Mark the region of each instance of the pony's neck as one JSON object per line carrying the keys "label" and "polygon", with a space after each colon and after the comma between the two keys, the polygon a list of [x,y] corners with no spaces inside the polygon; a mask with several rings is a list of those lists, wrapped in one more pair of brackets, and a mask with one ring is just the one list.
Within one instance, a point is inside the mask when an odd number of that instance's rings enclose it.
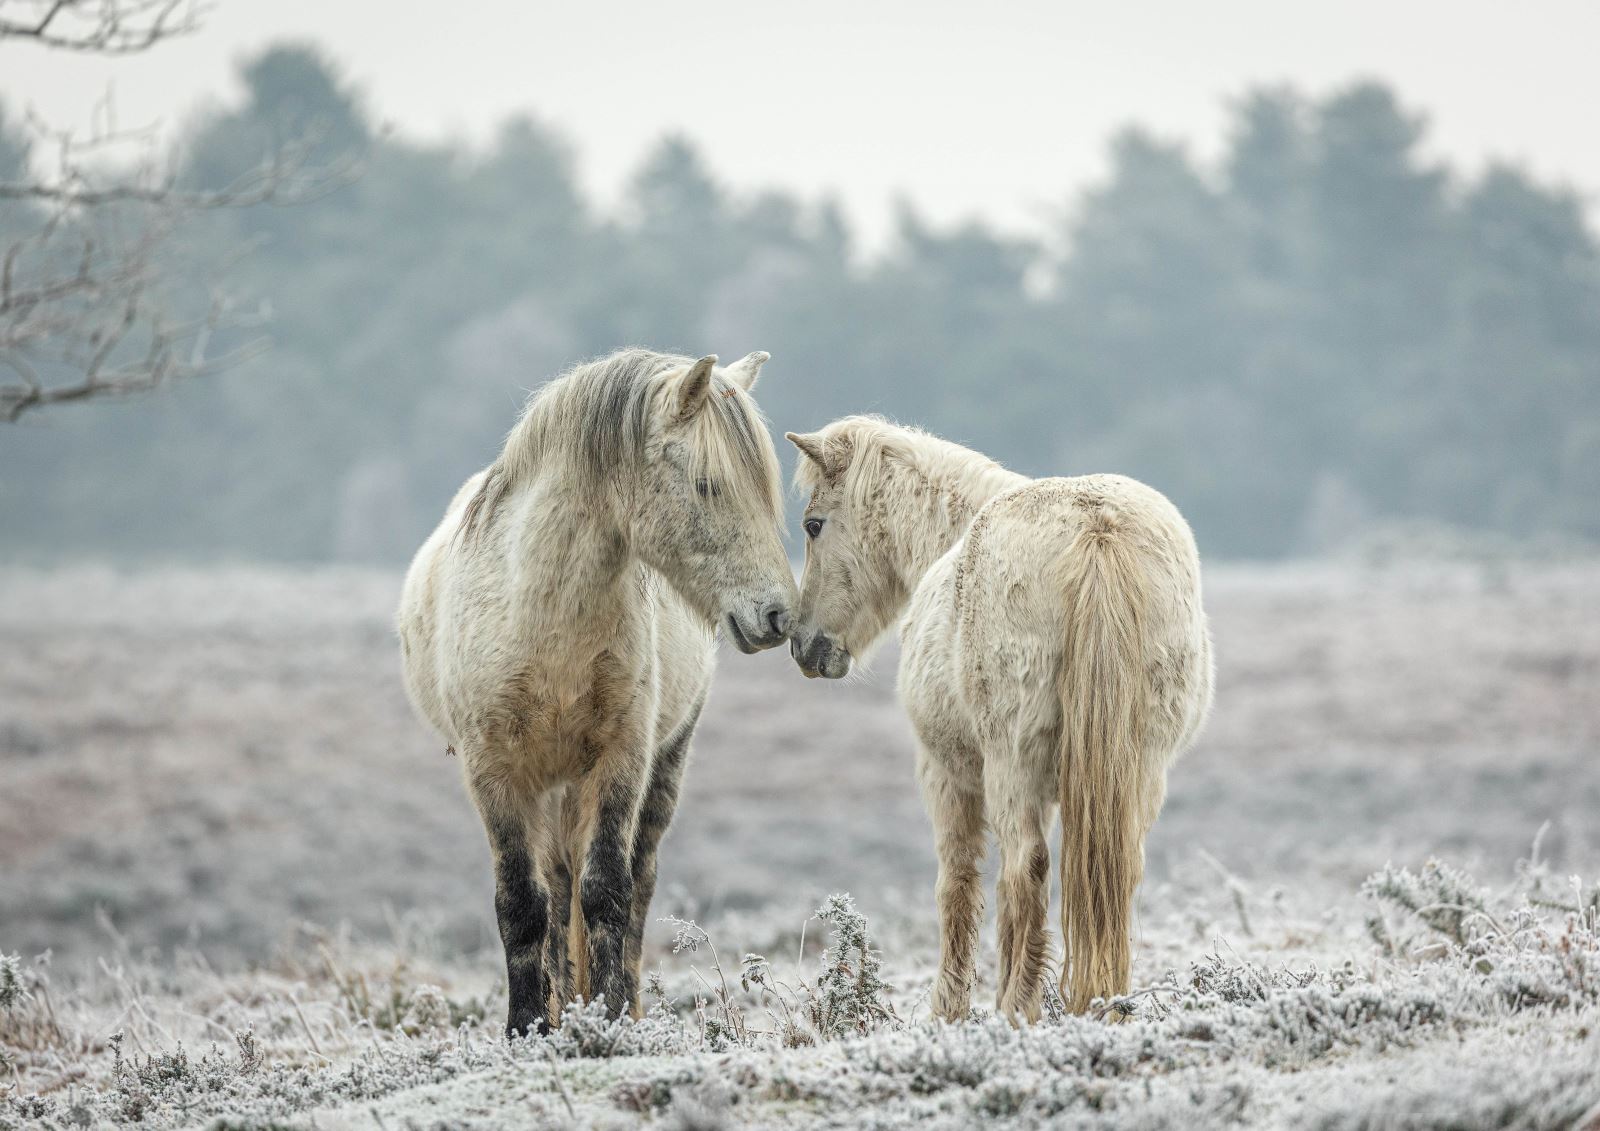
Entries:
{"label": "pony's neck", "polygon": [[550,634],[560,636],[569,647],[581,647],[585,639],[608,640],[625,609],[630,588],[636,587],[640,563],[630,546],[628,535],[615,503],[604,491],[585,492],[561,475],[539,475],[515,489],[514,508],[521,512],[521,521],[508,525],[515,532],[513,543],[506,547],[527,614]]}
{"label": "pony's neck", "polygon": [[1006,469],[979,453],[935,437],[919,437],[918,444],[896,456],[884,473],[894,482],[891,490],[884,492],[886,547],[908,596],[935,562],[962,537],[976,512],[999,493],[1026,482],[1027,477]]}

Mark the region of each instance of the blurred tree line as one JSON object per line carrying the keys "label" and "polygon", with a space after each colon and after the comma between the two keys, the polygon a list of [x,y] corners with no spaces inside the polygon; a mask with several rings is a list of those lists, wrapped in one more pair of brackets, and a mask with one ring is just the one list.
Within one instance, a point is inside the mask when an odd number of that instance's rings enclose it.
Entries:
{"label": "blurred tree line", "polygon": [[[759,397],[779,429],[809,429],[848,411],[879,411],[971,444],[1032,475],[1117,470],[1145,479],[1175,498],[1211,554],[1265,557],[1321,549],[1374,520],[1427,519],[1519,537],[1600,538],[1600,259],[1579,198],[1502,166],[1467,181],[1423,157],[1423,123],[1381,85],[1362,84],[1317,100],[1288,89],[1260,89],[1233,106],[1231,138],[1218,168],[1199,167],[1182,148],[1132,129],[1113,141],[1110,177],[1075,203],[1061,229],[1026,241],[973,224],[940,229],[904,205],[891,247],[864,257],[837,205],[774,192],[731,195],[686,139],[668,138],[643,159],[615,215],[600,214],[579,190],[567,141],[531,118],[509,120],[487,148],[470,149],[383,135],[328,61],[310,49],[279,46],[244,65],[245,103],[198,119],[183,142],[185,183],[220,188],[285,134],[312,128],[325,156],[364,151],[367,171],[355,184],[313,204],[210,215],[191,237],[219,256],[249,249],[229,273],[234,286],[271,304],[272,352],[237,369],[143,398],[62,409],[0,431],[0,523],[5,557],[245,558],[400,562],[421,541],[462,479],[493,457],[527,390],[576,360],[629,343],[732,357],[760,347],[775,355]],[[0,112],[0,169],[24,161],[27,142]]]}

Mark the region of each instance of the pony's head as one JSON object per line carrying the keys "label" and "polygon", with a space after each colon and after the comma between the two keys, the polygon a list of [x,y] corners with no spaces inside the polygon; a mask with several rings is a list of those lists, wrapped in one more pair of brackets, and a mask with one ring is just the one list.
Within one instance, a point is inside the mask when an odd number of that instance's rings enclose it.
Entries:
{"label": "pony's head", "polygon": [[807,677],[841,678],[849,672],[853,657],[862,656],[902,611],[909,592],[893,557],[881,507],[874,507],[874,464],[881,463],[884,423],[871,418],[849,417],[808,435],[785,434],[803,455],[796,472],[797,485],[811,490],[804,514],[805,558],[798,615],[790,641],[792,655]]}
{"label": "pony's head", "polygon": [[615,536],[617,549],[651,565],[707,622],[720,625],[739,650],[749,653],[777,645],[786,638],[798,594],[780,534],[779,466],[763,419],[749,392],[769,355],[758,351],[723,369],[714,355],[693,359],[632,348],[580,366],[544,386],[531,401],[464,520],[464,530],[482,525],[500,497],[517,485],[555,472],[576,507]]}
{"label": "pony's head", "polygon": [[751,653],[777,645],[787,638],[798,595],[780,532],[781,504],[778,464],[765,424],[750,393],[769,354],[758,351],[723,369],[713,354],[694,361],[682,359],[656,375],[629,519],[634,550],[640,558],[663,574],[685,599],[710,621],[719,623],[740,652]]}

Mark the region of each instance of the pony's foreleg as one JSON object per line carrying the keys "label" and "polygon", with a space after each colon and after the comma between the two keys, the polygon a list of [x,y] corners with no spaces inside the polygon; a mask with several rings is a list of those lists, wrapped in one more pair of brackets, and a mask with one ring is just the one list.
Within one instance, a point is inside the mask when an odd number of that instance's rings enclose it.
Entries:
{"label": "pony's foreleg", "polygon": [[639,812],[633,847],[632,868],[633,890],[629,925],[624,947],[624,960],[631,980],[637,991],[642,979],[642,949],[649,908],[656,887],[658,846],[674,815],[690,742],[702,705],[697,704],[686,720],[657,751]]}
{"label": "pony's foreleg", "polygon": [[568,944],[573,896],[572,872],[568,858],[564,830],[564,790],[549,791],[541,802],[539,824],[539,873],[548,896],[549,910],[543,955],[545,975],[549,997],[549,1017],[558,1020],[565,1005],[574,996]]}
{"label": "pony's foreleg", "polygon": [[505,952],[509,997],[506,1033],[510,1036],[549,1032],[549,985],[544,973],[543,951],[549,924],[549,897],[536,880],[525,799],[511,792],[503,781],[473,778],[470,789],[483,820],[493,856],[496,885],[495,906],[499,932]]}
{"label": "pony's foreleg", "polygon": [[1048,954],[1048,938],[1044,924],[1048,907],[1050,857],[1045,835],[1049,806],[1020,780],[1006,780],[1007,775],[994,775],[1002,780],[990,784],[987,801],[1000,846],[1000,871],[997,889],[1000,980],[996,1009],[1015,1023],[1037,1021],[1042,1009],[1043,977]]}
{"label": "pony's foreleg", "polygon": [[582,953],[575,951],[571,958],[585,969],[576,973],[576,982],[590,999],[604,997],[607,1013],[615,1017],[635,1009],[638,986],[625,960],[626,941],[633,914],[633,845],[640,801],[648,768],[639,752],[617,750],[603,758],[580,783],[573,858],[579,862],[576,903],[581,916]]}
{"label": "pony's foreleg", "polygon": [[549,882],[551,913],[551,926],[546,938],[545,961],[551,1001],[551,1016],[558,1019],[563,1008],[576,994],[569,942],[571,933],[572,905],[574,901],[572,871],[563,851],[554,858],[549,870]]}
{"label": "pony's foreleg", "polygon": [[965,1020],[969,1014],[976,948],[984,901],[979,865],[984,849],[984,807],[981,782],[953,773],[924,748],[919,759],[919,775],[926,807],[934,828],[938,866],[936,896],[940,925],[940,953],[937,980],[932,994],[931,1007],[935,1016],[951,1022]]}

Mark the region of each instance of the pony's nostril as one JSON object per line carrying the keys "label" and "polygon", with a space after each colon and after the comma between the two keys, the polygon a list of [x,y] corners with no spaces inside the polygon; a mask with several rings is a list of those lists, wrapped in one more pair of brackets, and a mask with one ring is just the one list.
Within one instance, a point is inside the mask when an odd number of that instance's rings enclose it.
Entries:
{"label": "pony's nostril", "polygon": [[790,618],[787,610],[781,606],[770,607],[766,612],[766,621],[774,636],[781,638],[788,634],[790,623]]}

